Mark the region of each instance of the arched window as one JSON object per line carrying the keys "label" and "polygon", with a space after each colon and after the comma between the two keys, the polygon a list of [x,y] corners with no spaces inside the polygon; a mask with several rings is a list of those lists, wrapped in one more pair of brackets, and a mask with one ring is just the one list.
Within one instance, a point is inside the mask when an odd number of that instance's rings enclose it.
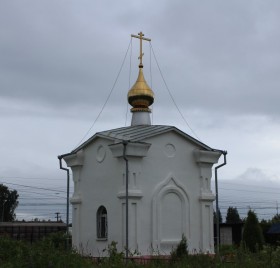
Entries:
{"label": "arched window", "polygon": [[107,211],[105,207],[104,206],[100,206],[97,211],[97,238],[107,238],[107,232],[108,228],[107,221]]}

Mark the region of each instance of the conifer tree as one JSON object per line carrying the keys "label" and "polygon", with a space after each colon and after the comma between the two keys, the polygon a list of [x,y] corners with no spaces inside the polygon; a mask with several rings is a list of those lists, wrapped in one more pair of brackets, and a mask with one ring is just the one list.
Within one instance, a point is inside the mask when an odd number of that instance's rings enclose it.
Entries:
{"label": "conifer tree", "polygon": [[[218,211],[219,223],[222,223],[223,221],[222,215],[220,211],[220,208]],[[216,215],[217,217],[216,211],[213,211],[213,219],[215,225],[216,223]]]}
{"label": "conifer tree", "polygon": [[243,242],[248,249],[252,252],[256,252],[258,249],[262,249],[263,244],[264,240],[262,232],[257,216],[255,212],[251,210],[249,210],[247,216],[247,218],[245,222],[243,234]]}
{"label": "conifer tree", "polygon": [[236,207],[229,207],[227,211],[226,222],[227,223],[233,224],[236,223],[240,223],[241,221],[238,211]]}

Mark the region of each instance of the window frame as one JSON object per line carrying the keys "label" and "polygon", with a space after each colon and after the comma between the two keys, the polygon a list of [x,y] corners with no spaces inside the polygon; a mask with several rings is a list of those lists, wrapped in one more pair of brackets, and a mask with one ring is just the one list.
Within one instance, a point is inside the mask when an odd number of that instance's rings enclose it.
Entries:
{"label": "window frame", "polygon": [[101,205],[98,209],[96,215],[96,230],[97,240],[107,240],[108,236],[108,217],[107,210],[105,206]]}

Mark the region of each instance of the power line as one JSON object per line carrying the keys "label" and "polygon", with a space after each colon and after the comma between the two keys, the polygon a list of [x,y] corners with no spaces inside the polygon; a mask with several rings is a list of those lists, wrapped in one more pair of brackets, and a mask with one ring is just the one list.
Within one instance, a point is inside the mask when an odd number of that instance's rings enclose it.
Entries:
{"label": "power line", "polygon": [[279,195],[279,191],[278,193],[274,192],[259,191],[255,190],[238,189],[229,189],[221,187],[219,187],[219,189],[231,191],[233,190],[239,192],[247,192],[262,193],[275,194]]}
{"label": "power line", "polygon": [[[28,196],[30,197],[24,196],[19,196],[19,199],[22,200],[38,200],[36,199],[41,200],[53,200],[55,196],[53,197],[40,197],[42,196],[38,197],[32,197]],[[57,196],[58,199],[62,199],[61,198],[65,199],[65,197]]]}
{"label": "power line", "polygon": [[[249,209],[251,209],[255,211],[259,217],[268,219],[274,216],[277,212],[277,205],[278,199],[280,202],[280,188],[274,187],[260,186],[244,184],[226,182],[222,181],[221,184],[226,186],[219,188],[223,190],[220,192],[220,200],[222,205],[220,206],[222,214],[225,215],[228,207],[236,207],[242,217],[246,217]],[[227,184],[235,186],[236,187],[227,187]],[[242,189],[239,188],[238,186],[242,186]]]}
{"label": "power line", "polygon": [[[19,195],[19,199],[23,198],[22,197],[22,193],[26,193],[31,194],[43,196],[42,195],[42,192],[34,192],[34,191],[19,189],[11,188],[9,189],[14,190],[19,191],[17,192],[21,195]],[[48,193],[44,193],[43,195],[45,196],[49,196],[53,198],[66,199],[66,197],[58,195]],[[34,197],[33,195],[32,199]]]}
{"label": "power line", "polygon": [[66,191],[54,189],[48,188],[38,187],[34,186],[30,186],[19,184],[11,183],[7,182],[3,182],[3,183],[13,185],[19,186],[23,187],[28,188],[36,189],[49,191],[56,192],[66,193]]}
{"label": "power line", "polygon": [[279,190],[280,192],[280,187],[269,187],[265,186],[251,185],[247,184],[235,183],[230,182],[220,181],[220,184],[224,184],[235,185],[244,186],[242,187],[246,186],[244,187],[248,186],[246,187],[252,187],[256,188],[254,187],[259,187],[268,189]]}
{"label": "power line", "polygon": [[47,180],[55,180],[57,179],[52,179],[41,177],[27,177],[11,176],[4,176],[2,175],[0,179],[2,180],[5,179],[23,179],[34,180],[32,179],[37,180],[42,180],[40,179]]}
{"label": "power line", "polygon": [[[226,200],[222,200],[225,202],[231,202],[233,204],[246,203],[247,205],[248,201],[238,201]],[[252,203],[257,204],[270,203],[272,204],[276,202],[270,201],[251,201],[253,202],[249,202]]]}

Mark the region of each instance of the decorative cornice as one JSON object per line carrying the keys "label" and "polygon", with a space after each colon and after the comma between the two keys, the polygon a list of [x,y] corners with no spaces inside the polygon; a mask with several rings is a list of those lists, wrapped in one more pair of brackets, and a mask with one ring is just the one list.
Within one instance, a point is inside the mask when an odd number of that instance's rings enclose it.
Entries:
{"label": "decorative cornice", "polygon": [[199,198],[200,201],[211,201],[211,202],[215,200],[215,195],[210,192],[204,193],[206,192],[202,193],[201,194]]}
{"label": "decorative cornice", "polygon": [[208,151],[195,149],[194,152],[194,156],[197,163],[214,164],[218,162],[219,158],[220,157],[222,153],[218,151]]}
{"label": "decorative cornice", "polygon": [[67,164],[68,167],[81,166],[83,165],[84,159],[84,154],[83,150],[82,150],[78,151],[78,152],[74,154],[68,155],[64,157],[63,158]]}
{"label": "decorative cornice", "polygon": [[[141,199],[143,196],[143,194],[141,190],[135,189],[130,189],[128,192],[128,198],[139,199]],[[117,195],[119,199],[123,199],[126,198],[126,193],[124,190],[119,192],[118,193]]]}
{"label": "decorative cornice", "polygon": [[75,196],[77,197],[73,197],[70,199],[70,203],[73,205],[77,204],[81,204],[82,202],[82,200],[80,196]]}
{"label": "decorative cornice", "polygon": [[[129,142],[127,143],[126,152],[126,156],[130,157],[143,157],[147,156],[148,151],[151,145],[152,144],[141,142]],[[113,144],[109,145],[109,147],[114,157],[123,157],[123,143],[115,143],[117,144]]]}

